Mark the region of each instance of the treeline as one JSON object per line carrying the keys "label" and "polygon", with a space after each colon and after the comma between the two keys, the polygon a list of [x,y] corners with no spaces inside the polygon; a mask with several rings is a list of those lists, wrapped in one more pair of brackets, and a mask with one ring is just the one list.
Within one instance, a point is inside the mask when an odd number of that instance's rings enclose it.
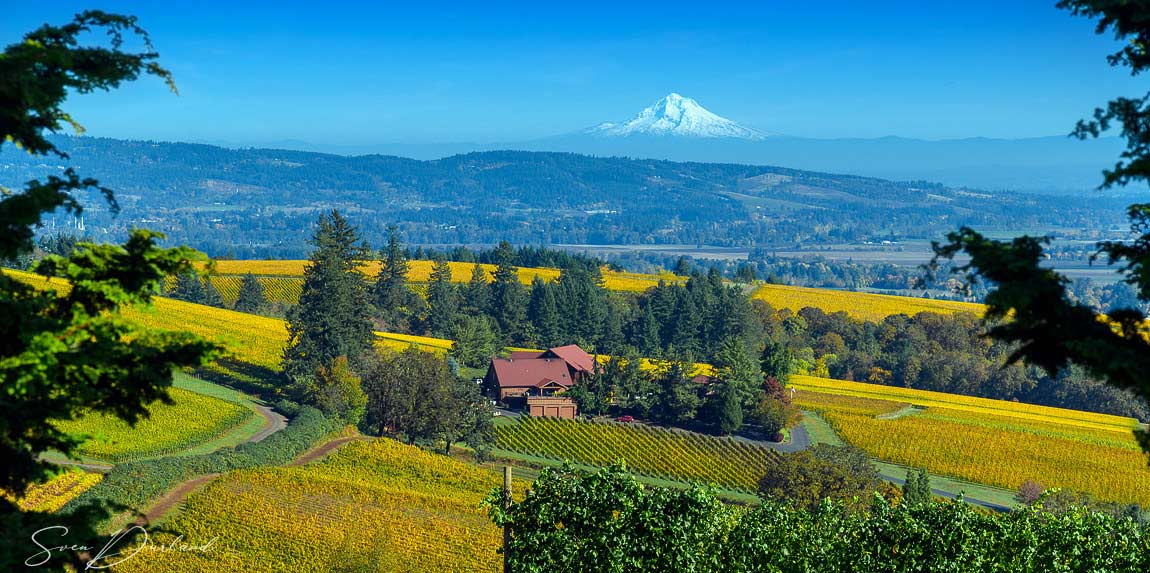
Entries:
{"label": "treeline", "polygon": [[591,271],[606,265],[614,270],[623,271],[622,267],[589,255],[581,253],[528,245],[511,248],[509,255],[499,248],[481,249],[474,249],[464,246],[456,246],[448,248],[424,247],[404,248],[404,256],[410,260],[432,260],[443,259],[455,262],[491,264],[498,264],[502,257],[509,256],[511,264],[520,267],[566,268],[580,268]]}
{"label": "treeline", "polygon": [[778,345],[778,351],[787,355],[795,371],[814,371],[834,378],[1061,407],[1135,417],[1145,421],[1150,415],[1145,405],[1130,394],[1089,378],[1075,367],[1052,377],[1038,368],[1019,364],[1003,366],[1015,347],[982,336],[984,328],[980,318],[968,313],[945,315],[922,313],[915,316],[893,315],[878,323],[858,320],[841,312],[829,314],[817,308],[805,308],[795,312],[760,306],[757,315],[763,322],[768,338]]}
{"label": "treeline", "polygon": [[[810,307],[794,312],[751,299],[742,288],[725,283],[718,269],[711,268],[705,275],[695,268],[683,283],[662,283],[640,294],[608,292],[602,285],[598,266],[576,264],[562,269],[553,283],[537,279],[530,286],[520,283],[514,249],[505,242],[489,255],[497,268],[491,274],[477,264],[468,283],[453,283],[446,258],[439,258],[422,297],[408,283],[407,252],[396,228],[391,228],[378,276],[368,278],[355,272],[352,302],[341,304],[314,269],[309,271],[309,282],[300,306],[314,310],[291,310],[297,318],[313,312],[308,320],[333,322],[343,328],[354,322],[363,334],[375,329],[444,337],[457,341],[451,356],[462,366],[480,368],[505,346],[537,348],[576,343],[591,352],[616,356],[640,356],[678,363],[707,362],[723,367],[736,348],[761,370],[746,368],[745,383],[737,393],[744,419],[752,419],[768,377],[780,380],[793,373],[813,375],[1109,413],[1147,419],[1150,412],[1130,396],[1089,378],[1074,368],[1053,377],[1034,367],[1004,365],[1014,348],[982,337],[982,321],[972,314],[893,316],[876,323]],[[667,385],[666,395],[676,395],[685,413],[663,416],[667,420],[692,420],[698,414],[716,428],[723,408],[716,391],[726,391],[722,385],[690,398],[698,388],[680,381]],[[326,314],[346,312],[339,304],[359,310],[356,319],[335,321]],[[360,244],[345,264],[349,270],[371,252]],[[352,225],[340,217],[345,233],[362,242]],[[652,410],[639,401],[636,412],[651,415]],[[610,391],[620,390],[620,384],[611,383]]]}

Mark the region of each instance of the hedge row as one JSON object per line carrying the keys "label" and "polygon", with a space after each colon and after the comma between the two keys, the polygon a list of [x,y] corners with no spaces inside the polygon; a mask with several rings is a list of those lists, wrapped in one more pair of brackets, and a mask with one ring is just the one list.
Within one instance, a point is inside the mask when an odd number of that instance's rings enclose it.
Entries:
{"label": "hedge row", "polygon": [[115,466],[101,482],[65,505],[60,511],[68,513],[93,502],[106,504],[111,507],[122,506],[140,510],[180,483],[201,475],[254,467],[284,464],[304,453],[325,437],[338,429],[339,423],[326,417],[318,410],[309,406],[295,407],[285,405],[276,406],[288,415],[294,414],[286,428],[257,443],[246,443],[218,450],[209,454],[131,462]]}

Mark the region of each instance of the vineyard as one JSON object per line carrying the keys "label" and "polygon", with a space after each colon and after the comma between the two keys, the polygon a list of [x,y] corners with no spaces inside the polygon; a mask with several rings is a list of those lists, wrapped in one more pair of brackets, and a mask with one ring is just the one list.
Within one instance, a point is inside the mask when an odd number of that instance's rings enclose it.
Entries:
{"label": "vineyard", "polygon": [[89,436],[76,450],[80,455],[110,462],[118,462],[174,454],[224,433],[257,417],[256,413],[243,406],[178,388],[171,388],[170,393],[175,405],[156,403],[148,407],[150,416],[139,421],[134,428],[118,418],[103,414],[86,415],[78,419],[56,422],[58,428],[72,436]]}
{"label": "vineyard", "polygon": [[22,496],[17,497],[7,493],[3,493],[4,497],[16,503],[22,511],[55,512],[70,500],[76,497],[99,482],[103,478],[102,474],[86,472],[78,470],[69,469],[62,471],[46,482],[30,486]]}
{"label": "vineyard", "polygon": [[788,384],[800,390],[910,404],[923,407],[937,407],[957,411],[998,416],[1036,422],[1043,422],[1085,429],[1094,429],[1127,434],[1138,427],[1138,422],[1131,418],[1074,410],[945,393],[920,390],[901,387],[853,382],[806,376],[791,376]]}
{"label": "vineyard", "polygon": [[[307,260],[233,260],[214,262],[213,283],[227,301],[232,302],[237,298],[241,277],[250,272],[264,285],[269,301],[297,303]],[[624,292],[641,292],[657,285],[660,280],[669,283],[684,282],[686,278],[667,273],[657,275],[637,273],[619,272],[603,269],[603,286],[609,290]],[[560,274],[560,269],[539,267],[524,267],[517,270],[519,280],[524,284],[529,284],[537,277],[549,282],[556,280]],[[409,267],[408,281],[416,285],[429,282],[434,262],[427,260],[408,261]],[[475,263],[449,262],[453,283],[464,283],[470,280]],[[379,272],[380,264],[377,260],[361,265],[360,270],[369,277],[373,277]],[[496,265],[483,264],[488,280],[492,280]]]}
{"label": "vineyard", "polygon": [[702,481],[732,489],[754,491],[763,475],[777,462],[779,454],[773,450],[732,439],[640,425],[632,426],[558,419],[521,417],[517,422],[496,426],[498,447],[509,451],[600,466],[622,461],[632,470],[642,474],[679,481]]}
{"label": "vineyard", "polygon": [[[1132,420],[1083,412],[941,394],[950,400],[932,400],[934,393],[922,393],[908,389],[874,386],[870,392],[858,391],[855,383],[795,377],[796,401],[802,408],[819,412],[843,439],[880,459],[962,479],[1016,490],[1025,479],[1037,480],[1047,487],[1064,487],[1082,490],[1108,501],[1150,503],[1150,471],[1134,439]],[[844,393],[838,394],[834,387],[842,386]],[[987,402],[998,406],[991,411]]]}
{"label": "vineyard", "polygon": [[982,304],[847,291],[767,284],[763,284],[754,291],[753,298],[764,301],[776,308],[784,308],[797,311],[805,307],[821,308],[825,313],[845,312],[856,319],[879,322],[892,315],[903,314],[910,316],[923,312],[946,314],[968,312],[980,315],[985,311]]}
{"label": "vineyard", "polygon": [[[118,567],[117,571],[180,572],[212,571],[218,573],[251,571],[254,564],[265,571],[497,571],[499,563],[500,530],[492,525],[478,505],[485,495],[501,483],[500,476],[485,470],[386,439],[349,443],[322,462],[300,467],[244,470],[228,473],[188,499],[182,511],[164,525],[190,544],[202,544],[217,536],[211,552],[146,552]],[[161,544],[171,538],[158,534],[152,543]]]}

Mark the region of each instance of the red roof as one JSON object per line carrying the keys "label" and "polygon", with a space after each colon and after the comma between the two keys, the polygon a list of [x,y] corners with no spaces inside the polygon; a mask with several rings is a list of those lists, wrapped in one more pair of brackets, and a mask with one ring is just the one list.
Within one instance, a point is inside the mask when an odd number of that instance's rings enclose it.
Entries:
{"label": "red roof", "polygon": [[535,358],[511,359],[494,358],[491,365],[494,370],[497,381],[501,388],[516,387],[536,387],[553,381],[561,386],[568,387],[573,383],[569,375],[567,363],[563,360],[550,358]]}
{"label": "red roof", "polygon": [[514,351],[510,352],[509,357],[512,359],[524,359],[539,358],[547,352],[544,351]]}
{"label": "red roof", "polygon": [[593,372],[595,368],[595,359],[581,348],[577,345],[568,345],[549,349],[548,353],[553,354],[564,361],[577,371],[588,373]]}

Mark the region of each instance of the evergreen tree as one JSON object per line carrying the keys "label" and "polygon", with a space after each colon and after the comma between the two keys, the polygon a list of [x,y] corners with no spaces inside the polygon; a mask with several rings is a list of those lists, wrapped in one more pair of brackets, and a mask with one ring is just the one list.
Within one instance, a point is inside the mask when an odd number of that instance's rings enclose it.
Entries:
{"label": "evergreen tree", "polygon": [[908,469],[902,489],[904,503],[911,505],[927,504],[934,500],[929,477],[924,467],[917,470]]}
{"label": "evergreen tree", "polygon": [[452,275],[449,263],[443,257],[437,257],[431,274],[427,292],[429,307],[427,321],[428,330],[435,336],[447,336],[456,320],[459,312],[459,294],[457,288],[451,281]]}
{"label": "evergreen tree", "polygon": [[733,395],[743,409],[748,409],[754,408],[763,380],[763,373],[759,364],[748,351],[744,342],[740,339],[733,337],[724,340],[721,347],[714,360],[714,364],[718,369],[718,378]]}
{"label": "evergreen tree", "polygon": [[622,407],[642,418],[647,418],[656,404],[658,397],[658,388],[650,374],[642,368],[642,360],[639,354],[632,348],[626,348],[622,354],[611,357],[604,365],[604,373],[610,386],[614,390]]}
{"label": "evergreen tree", "polygon": [[528,317],[534,328],[536,341],[541,347],[548,348],[560,345],[563,341],[561,330],[561,320],[557,305],[555,293],[555,287],[546,283],[537,275],[533,280],[528,307]]}
{"label": "evergreen tree", "polygon": [[406,330],[405,324],[411,313],[414,293],[407,288],[407,279],[409,267],[396,225],[389,225],[388,230],[388,242],[384,256],[381,260],[381,267],[372,290],[373,299],[377,312],[385,323],[400,330]]}
{"label": "evergreen tree", "polygon": [[203,298],[201,304],[218,308],[226,308],[226,302],[211,280],[210,276],[203,278]]}
{"label": "evergreen tree", "polygon": [[491,319],[484,315],[465,315],[461,316],[452,329],[452,338],[455,342],[449,354],[465,367],[482,367],[497,353],[499,346],[498,335]]}
{"label": "evergreen tree", "polygon": [[[90,413],[133,424],[147,415],[152,403],[168,399],[174,370],[204,365],[220,348],[190,333],[154,330],[122,316],[121,309],[148,304],[167,276],[192,271],[190,261],[204,258],[188,247],[158,248],[163,235],[136,228],[122,245],[80,244],[71,253],[48,256],[33,269],[37,274],[70,282],[71,288],[29,284],[0,272],[0,463],[0,571],[76,571],[110,567],[114,553],[53,549],[36,556],[30,544],[54,536],[51,545],[106,547],[137,544],[131,529],[122,532],[127,536],[107,539],[98,523],[111,515],[103,501],[79,502],[70,511],[52,512],[20,508],[13,497],[60,471],[41,456],[51,450],[72,457],[82,440],[63,432],[56,423]],[[32,159],[56,164],[69,158],[48,133],[61,133],[68,123],[78,127],[63,106],[67,96],[114,89],[147,73],[159,77],[174,89],[170,72],[160,66],[146,32],[138,26],[134,17],[86,10],[61,27],[45,24],[0,51],[0,152],[8,144],[33,156],[56,156],[51,159]],[[34,250],[34,233],[47,213],[80,214],[90,205],[86,197],[104,197],[113,215],[119,208],[112,190],[68,167],[0,194],[0,261],[22,258]],[[130,44],[142,47],[139,52],[124,50]]]}
{"label": "evergreen tree", "polygon": [[657,420],[665,424],[676,425],[684,423],[694,419],[702,402],[695,384],[687,377],[687,367],[679,362],[673,362],[657,381],[658,389],[658,396],[654,411]]}
{"label": "evergreen tree", "polygon": [[172,291],[168,293],[169,297],[174,299],[197,304],[203,304],[206,299],[206,294],[204,289],[204,285],[198,273],[192,269],[177,276],[175,285]]}
{"label": "evergreen tree", "polygon": [[685,256],[680,256],[676,262],[672,270],[672,273],[679,276],[689,276],[691,273],[691,266],[689,258]]}
{"label": "evergreen tree", "polygon": [[355,365],[371,347],[374,337],[367,282],[357,267],[369,254],[368,246],[362,242],[358,230],[337,211],[319,215],[317,230],[310,242],[315,248],[304,271],[304,279],[299,303],[287,311],[289,339],[284,358],[284,372],[293,382],[302,383],[322,366],[330,365],[337,356],[346,356]]}
{"label": "evergreen tree", "polygon": [[234,309],[240,312],[257,314],[267,307],[268,303],[265,290],[263,286],[253,274],[249,272],[243,277]]}
{"label": "evergreen tree", "polygon": [[469,281],[464,288],[464,306],[463,311],[471,316],[488,313],[491,296],[487,273],[480,263],[475,263]]}
{"label": "evergreen tree", "polygon": [[607,292],[599,283],[601,279],[597,269],[594,273],[576,265],[563,269],[556,285],[557,290],[556,299],[562,302],[559,311],[564,337],[571,341],[577,341],[583,345],[601,342],[608,311]]}
{"label": "evergreen tree", "polygon": [[643,356],[661,356],[661,341],[658,323],[650,304],[641,307],[638,317],[631,325],[629,340]]}
{"label": "evergreen tree", "polygon": [[741,402],[740,394],[739,390],[727,382],[721,388],[719,394],[719,410],[718,414],[719,418],[718,423],[720,430],[725,434],[730,434],[735,432],[740,429],[743,423],[743,406]]}
{"label": "evergreen tree", "polygon": [[735,280],[738,282],[748,284],[753,283],[757,278],[757,274],[753,265],[749,263],[741,263],[739,266],[735,274]]}
{"label": "evergreen tree", "polygon": [[505,241],[500,243],[496,253],[497,266],[491,286],[490,315],[496,320],[496,324],[506,340],[513,342],[521,341],[525,331],[524,326],[527,308],[524,289],[518,278],[518,269],[513,265],[514,253],[510,245]]}

